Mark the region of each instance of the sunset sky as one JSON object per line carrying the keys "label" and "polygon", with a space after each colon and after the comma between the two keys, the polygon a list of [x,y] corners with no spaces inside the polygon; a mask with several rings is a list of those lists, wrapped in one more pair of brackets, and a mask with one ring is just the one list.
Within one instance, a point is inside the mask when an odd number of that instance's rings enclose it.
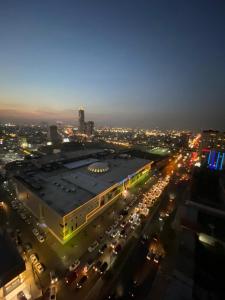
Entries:
{"label": "sunset sky", "polygon": [[76,120],[78,108],[82,105],[87,113],[87,118],[92,119],[99,125],[130,126],[137,127],[186,128],[194,129],[209,128],[225,129],[225,1],[191,0],[183,0],[113,1],[47,1],[17,1],[0,1],[0,118],[4,120]]}

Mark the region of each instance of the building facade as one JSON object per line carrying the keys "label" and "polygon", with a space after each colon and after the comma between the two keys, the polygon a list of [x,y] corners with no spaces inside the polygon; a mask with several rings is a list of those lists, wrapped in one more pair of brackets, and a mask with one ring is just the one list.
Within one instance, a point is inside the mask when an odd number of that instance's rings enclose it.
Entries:
{"label": "building facade", "polygon": [[86,133],[89,137],[90,136],[94,134],[94,122],[92,121],[88,121],[86,124]]}
{"label": "building facade", "polygon": [[203,164],[207,164],[209,168],[216,170],[220,170],[224,169],[225,161],[225,133],[213,130],[204,130],[202,133],[200,151],[201,160]]}
{"label": "building facade", "polygon": [[78,126],[79,132],[79,133],[83,133],[81,134],[85,133],[85,114],[83,109],[79,109],[78,114],[79,128]]}
{"label": "building facade", "polygon": [[48,127],[50,128],[49,129],[48,138],[51,142],[53,145],[58,144],[62,142],[62,139],[59,133],[58,134],[58,129],[56,125],[52,125]]}

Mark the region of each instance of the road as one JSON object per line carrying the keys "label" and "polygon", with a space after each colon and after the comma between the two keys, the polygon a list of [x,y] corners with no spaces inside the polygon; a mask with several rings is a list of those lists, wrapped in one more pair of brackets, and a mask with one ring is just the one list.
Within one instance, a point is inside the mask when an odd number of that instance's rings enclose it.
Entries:
{"label": "road", "polygon": [[[148,295],[150,291],[157,274],[159,267],[161,268],[160,264],[157,264],[152,261],[148,261],[146,258],[148,251],[149,241],[143,244],[140,238],[136,240],[135,245],[131,250],[122,269],[118,272],[118,276],[116,280],[110,286],[107,282],[108,289],[100,299],[109,299],[110,295],[112,297],[110,299],[124,299],[122,300],[131,299],[145,299]],[[180,187],[175,186],[173,181],[165,191],[162,196],[156,211],[153,218],[148,220],[142,232],[150,236],[154,233],[157,232],[160,238],[165,245],[166,243],[166,247],[173,242],[168,240],[168,235],[170,235],[170,225],[173,220],[173,216],[166,221],[164,226],[162,226],[162,222],[158,218],[160,210],[165,208],[167,204],[168,200],[168,193],[174,192],[176,188],[177,200],[178,202],[185,192],[184,187]],[[158,299],[157,297],[153,299]]]}

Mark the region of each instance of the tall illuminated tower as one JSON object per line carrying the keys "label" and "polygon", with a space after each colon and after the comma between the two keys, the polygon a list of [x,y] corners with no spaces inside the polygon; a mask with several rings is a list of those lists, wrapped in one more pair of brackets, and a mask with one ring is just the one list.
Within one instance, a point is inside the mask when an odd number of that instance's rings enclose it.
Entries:
{"label": "tall illuminated tower", "polygon": [[79,132],[81,133],[85,133],[85,120],[84,109],[82,108],[80,108],[78,112],[79,128]]}

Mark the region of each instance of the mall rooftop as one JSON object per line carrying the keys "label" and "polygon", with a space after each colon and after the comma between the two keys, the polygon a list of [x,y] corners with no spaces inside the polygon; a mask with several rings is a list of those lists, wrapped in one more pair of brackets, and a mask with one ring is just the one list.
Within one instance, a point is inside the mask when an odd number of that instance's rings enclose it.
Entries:
{"label": "mall rooftop", "polygon": [[[80,152],[80,159],[78,159],[78,153],[76,153],[74,160],[70,158],[70,161],[60,161],[60,165],[46,168],[44,167],[16,176],[17,180],[21,181],[59,214],[63,216],[80,206],[115,184],[121,182],[130,175],[131,175],[150,162],[150,160],[136,157],[126,154],[117,154],[107,151],[88,151],[85,155],[85,151]],[[51,162],[54,163],[54,162],[51,157]],[[47,162],[47,158],[45,158],[46,164]]]}

